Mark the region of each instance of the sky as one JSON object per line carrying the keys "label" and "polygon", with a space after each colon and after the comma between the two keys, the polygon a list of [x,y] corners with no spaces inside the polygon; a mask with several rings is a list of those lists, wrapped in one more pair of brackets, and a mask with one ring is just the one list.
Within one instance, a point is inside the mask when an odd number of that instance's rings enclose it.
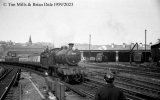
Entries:
{"label": "sky", "polygon": [[[91,44],[100,45],[104,45],[113,43],[116,44],[128,43],[126,44],[135,43],[145,43],[145,28],[147,31],[147,43],[148,45],[151,41],[153,44],[157,42],[157,39],[160,39],[160,0],[0,0],[0,40],[4,41],[8,41],[10,40],[16,42],[24,43],[28,41],[30,34],[33,42],[49,42],[54,43],[55,46],[59,46],[70,43],[70,42],[75,43],[89,43],[89,35],[91,35]],[[59,2],[64,3],[73,3],[73,6],[33,6],[33,3],[50,3],[54,4]],[[31,4],[31,6],[18,6],[17,3],[22,3]],[[9,6],[9,3],[15,4],[15,6]]]}

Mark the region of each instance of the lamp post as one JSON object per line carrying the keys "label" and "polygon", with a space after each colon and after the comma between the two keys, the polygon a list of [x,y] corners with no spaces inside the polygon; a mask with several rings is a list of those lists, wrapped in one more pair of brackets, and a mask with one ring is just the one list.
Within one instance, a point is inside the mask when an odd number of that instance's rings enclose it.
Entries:
{"label": "lamp post", "polygon": [[146,34],[147,30],[145,28],[145,63],[146,61]]}
{"label": "lamp post", "polygon": [[91,50],[90,52],[91,42],[91,35],[89,35],[89,60],[90,62]]}

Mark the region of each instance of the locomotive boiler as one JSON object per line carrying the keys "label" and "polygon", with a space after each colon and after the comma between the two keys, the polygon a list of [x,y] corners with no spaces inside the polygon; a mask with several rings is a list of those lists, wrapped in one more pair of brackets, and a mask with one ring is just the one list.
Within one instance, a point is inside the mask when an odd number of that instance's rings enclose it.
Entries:
{"label": "locomotive boiler", "polygon": [[79,50],[77,49],[74,50],[73,47],[73,43],[72,45],[70,42],[69,47],[68,49],[67,46],[63,46],[59,51],[57,50],[56,49],[56,53],[55,57],[56,63],[61,64],[66,64],[72,66],[76,66],[79,62],[81,59],[81,55]]}
{"label": "locomotive boiler", "polygon": [[74,49],[73,46],[75,44],[70,43],[69,46],[70,47],[64,46],[63,46],[60,48],[56,48],[49,50],[47,49],[45,52],[41,53],[41,58],[40,63],[41,61],[42,66],[46,67],[48,70],[49,75],[56,76],[57,76],[66,81],[67,82],[71,82],[73,81],[78,82],[82,82],[84,77],[87,73],[87,72],[86,68],[79,66],[78,63],[80,62],[81,58],[81,54],[79,50],[78,49]]}

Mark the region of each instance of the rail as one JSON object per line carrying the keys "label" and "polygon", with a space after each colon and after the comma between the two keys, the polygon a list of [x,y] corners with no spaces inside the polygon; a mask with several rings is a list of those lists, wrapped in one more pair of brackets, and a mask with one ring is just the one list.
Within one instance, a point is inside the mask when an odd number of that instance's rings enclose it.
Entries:
{"label": "rail", "polygon": [[160,72],[160,70],[151,69],[149,68],[150,69],[144,68],[142,68],[138,67],[140,68],[133,66],[126,66],[116,65],[110,64],[112,65],[100,64],[86,64],[85,67],[95,69],[100,69],[104,71],[104,70],[109,68],[110,69],[120,72],[130,73],[138,75],[141,75],[147,77],[145,76],[152,78],[160,79],[159,75],[160,76],[159,70]]}
{"label": "rail", "polygon": [[[0,97],[0,100],[4,100],[9,90],[9,91],[14,82],[17,75],[15,73],[17,71],[16,69],[12,69],[11,71],[8,72],[8,74],[5,77],[3,77],[3,80],[1,80],[1,86],[3,84],[4,87],[3,87],[4,89],[1,90],[1,92],[3,92]],[[5,83],[4,85],[3,83]],[[8,81],[10,81],[8,82]],[[8,83],[8,84],[7,84]]]}
{"label": "rail", "polygon": [[[142,87],[132,84],[127,83],[125,82],[115,81],[116,88],[117,87],[118,87],[122,89],[123,89],[123,92],[124,90],[126,96],[130,95],[134,97],[131,97],[135,99],[132,100],[136,100],[138,99],[135,98],[140,98],[137,100],[139,100],[148,99],[148,98],[152,100],[155,99],[153,100],[158,100],[160,99],[158,95],[159,95],[159,92],[155,91],[157,90],[153,90],[146,88]],[[98,78],[98,79],[94,77],[89,77],[85,79],[92,81],[90,82],[96,83],[102,86],[106,83],[104,82]],[[147,91],[146,90],[150,91],[150,93],[146,92],[144,92],[144,90]],[[154,92],[156,94],[153,94]],[[151,92],[152,94],[150,94]]]}
{"label": "rail", "polygon": [[[72,90],[84,97],[89,97],[93,98],[93,95],[95,94],[90,93],[86,93],[85,90],[79,90],[74,87],[73,89],[73,85],[70,85],[66,83],[64,83],[65,86],[70,88]],[[128,96],[126,97],[133,98],[140,100],[142,100],[144,99],[137,96],[141,93],[137,93],[137,92],[133,90],[133,91],[126,89],[128,88],[120,87],[123,88],[124,91],[126,91],[125,94],[126,95]],[[21,66],[25,66],[29,68],[32,68],[34,70],[35,69],[37,73],[37,71],[37,69],[41,69],[39,70],[38,71],[45,71],[43,69],[39,68],[36,68],[31,65],[26,64],[28,65],[22,64],[21,65]],[[120,83],[119,84],[127,85],[128,84]],[[136,86],[131,85],[134,87]],[[100,84],[99,82],[98,84]],[[147,98],[146,96],[145,98]]]}

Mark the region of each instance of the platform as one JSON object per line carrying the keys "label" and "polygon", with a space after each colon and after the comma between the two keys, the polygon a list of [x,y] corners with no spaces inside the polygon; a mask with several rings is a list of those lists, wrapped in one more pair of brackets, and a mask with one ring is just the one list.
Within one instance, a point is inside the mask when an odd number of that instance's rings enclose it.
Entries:
{"label": "platform", "polygon": [[91,99],[83,97],[81,97],[81,96],[77,94],[72,91],[65,91],[65,86],[61,83],[60,83],[58,79],[54,79],[50,77],[46,77],[45,79],[49,89],[50,89],[50,92],[51,90],[58,99],[59,100],[91,100]]}

